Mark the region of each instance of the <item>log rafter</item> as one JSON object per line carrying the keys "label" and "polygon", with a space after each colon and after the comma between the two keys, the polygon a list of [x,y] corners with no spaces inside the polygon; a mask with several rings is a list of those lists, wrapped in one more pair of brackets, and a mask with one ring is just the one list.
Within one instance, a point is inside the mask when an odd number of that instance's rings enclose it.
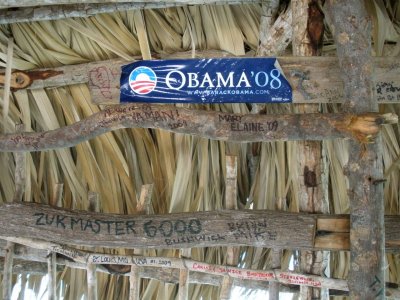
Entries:
{"label": "log rafter", "polygon": [[110,107],[76,123],[52,131],[17,133],[0,135],[0,151],[39,151],[69,147],[116,129],[136,127],[162,129],[173,132],[194,135],[206,138],[228,141],[241,142],[273,141],[280,140],[320,140],[336,138],[352,138],[364,143],[371,142],[382,124],[397,123],[398,119],[396,115],[392,114],[367,113],[362,115],[348,114],[298,114],[276,115],[252,115],[233,114],[211,111],[192,110],[165,105],[127,104]]}
{"label": "log rafter", "polygon": [[[168,1],[159,2],[155,1],[151,2],[129,2],[125,1],[121,2],[97,3],[85,3],[77,1],[75,4],[48,5],[39,7],[24,7],[11,10],[0,10],[0,24],[8,24],[28,22],[54,20],[78,17],[90,17],[98,14],[119,12],[142,9],[157,9],[175,7],[184,5],[188,5],[177,1]],[[220,5],[228,4],[233,5],[248,3],[259,3],[261,0],[249,0],[245,1],[241,0],[226,0],[224,1],[213,1],[216,3],[209,3]]]}
{"label": "log rafter", "polygon": [[[0,236],[31,238],[68,245],[133,248],[181,248],[223,246],[255,245],[259,247],[265,247],[293,249],[349,250],[349,215],[334,216],[301,214],[262,210],[217,211],[212,212],[181,213],[158,215],[128,215],[104,214],[81,211],[73,211],[30,203],[15,203],[0,205]],[[396,216],[385,216],[386,232],[386,249],[392,251],[399,251],[400,239],[400,219]]]}

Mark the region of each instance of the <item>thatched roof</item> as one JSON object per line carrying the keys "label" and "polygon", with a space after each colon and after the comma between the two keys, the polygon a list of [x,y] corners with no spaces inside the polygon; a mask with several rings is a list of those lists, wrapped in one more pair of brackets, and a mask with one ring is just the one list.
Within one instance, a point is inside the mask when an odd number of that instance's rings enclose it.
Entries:
{"label": "thatched roof", "polygon": [[[238,156],[238,208],[274,209],[278,206],[282,209],[299,212],[297,156],[298,144],[291,142],[257,143],[228,143],[156,130],[135,128],[114,131],[67,149],[28,153],[24,201],[55,205],[57,185],[63,184],[62,207],[70,209],[88,209],[88,191],[99,193],[101,212],[128,214],[135,213],[142,185],[154,184],[152,207],[153,213],[160,213],[219,210],[224,207],[226,155]],[[262,3],[233,5],[194,5],[142,10],[138,17],[137,10],[100,14],[85,18],[71,18],[0,25],[0,66],[5,68],[7,64],[7,47],[11,36],[14,40],[12,68],[23,70],[46,68],[119,58],[129,61],[134,57],[150,54],[154,57],[187,51],[222,50],[234,55],[255,56],[259,43]],[[14,132],[16,123],[23,123],[27,131],[46,131],[71,124],[90,116],[103,108],[92,104],[88,84],[78,84],[55,88],[12,91],[6,118],[1,120],[1,132]],[[398,1],[369,0],[368,7],[374,22],[373,40],[375,55],[399,55],[400,7]],[[346,140],[323,141],[326,164],[325,176],[329,181],[329,214],[348,213],[347,182],[342,170],[348,156]],[[398,125],[383,128],[383,158],[385,170],[385,206],[387,214],[400,214],[399,176],[400,134]],[[86,275],[84,270],[65,268],[58,276],[59,289],[66,299],[80,299],[86,292]],[[99,295],[101,299],[128,299],[129,285],[127,276],[98,274]],[[0,203],[14,198],[15,186],[14,176],[15,162],[13,153],[0,153]],[[239,266],[257,269],[271,269],[271,250],[241,246]],[[177,285],[145,279],[141,282],[143,299],[171,299],[177,296]],[[210,263],[225,264],[227,258],[225,249],[221,248],[193,248],[190,255],[193,259]],[[349,265],[349,254],[344,252],[330,253],[330,266],[326,274],[336,278],[346,278]],[[250,114],[253,106],[244,104],[190,105],[198,109]],[[189,293],[189,299],[217,299],[220,287],[192,284]],[[398,255],[387,254],[387,281],[400,284],[400,263]],[[286,113],[294,111],[293,105],[266,105],[261,107],[262,113]],[[140,252],[145,255],[179,257],[179,250],[148,249]],[[327,27],[323,55],[333,55],[335,47]],[[27,278],[26,286],[39,292],[41,276],[31,275]],[[400,104],[380,105],[380,111],[400,113]],[[283,257],[282,269],[288,268],[294,252],[285,251]],[[116,249],[96,249],[100,252],[128,254],[132,250]],[[325,113],[338,111],[338,105],[325,104],[320,107]],[[143,31],[147,34],[149,49],[142,43]],[[0,111],[5,107],[5,101],[0,97]],[[282,4],[277,13],[283,13],[287,7]],[[7,6],[0,0],[0,7]],[[290,47],[283,53],[290,54]],[[22,279],[15,277],[15,282]]]}

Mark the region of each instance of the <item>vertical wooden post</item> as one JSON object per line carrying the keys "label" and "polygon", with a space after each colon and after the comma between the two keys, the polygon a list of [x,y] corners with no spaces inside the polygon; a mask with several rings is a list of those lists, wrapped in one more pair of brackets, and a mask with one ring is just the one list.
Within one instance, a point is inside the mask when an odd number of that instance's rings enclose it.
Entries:
{"label": "vertical wooden post", "polygon": [[2,295],[4,300],[9,300],[11,299],[12,289],[12,272],[13,264],[14,248],[15,244],[11,242],[7,242],[7,245],[5,249],[6,254],[5,255],[4,265],[3,278],[3,295]]}
{"label": "vertical wooden post", "polygon": [[[48,268],[48,298],[49,300],[53,300],[57,299],[57,265],[56,261],[57,261],[56,253],[54,252],[49,251],[48,254],[47,258]],[[62,207],[62,203],[63,185],[62,183],[57,183],[59,184],[55,184],[54,191],[51,199],[50,200],[50,204],[58,207]]]}
{"label": "vertical wooden post", "polygon": [[48,266],[48,299],[51,300],[55,300],[57,299],[56,295],[56,253],[54,252],[49,251],[48,254],[47,258]]}
{"label": "vertical wooden post", "polygon": [[3,105],[3,122],[0,122],[1,123],[2,123],[4,127],[4,131],[8,130],[7,129],[7,119],[9,108],[10,98],[11,76],[12,70],[13,52],[14,42],[13,38],[9,38],[8,40],[7,55],[6,64],[5,77],[4,84]]}
{"label": "vertical wooden post", "polygon": [[[374,144],[360,143],[352,139],[349,144],[349,159],[344,171],[349,180],[349,187],[348,192],[350,203],[350,246],[351,256],[349,276],[350,299],[384,299],[385,295],[384,264],[385,249],[384,214],[384,197],[382,180],[383,176],[382,153],[382,141],[379,134]],[[378,105],[373,93],[373,67],[371,53],[371,19],[368,15],[363,1],[327,0],[327,14],[329,18],[337,47],[337,54],[344,84],[344,97],[346,101],[343,107],[344,111],[361,113],[365,112],[378,111]]]}
{"label": "vertical wooden post", "polygon": [[[22,152],[18,152],[14,154],[15,156],[15,192],[14,196],[13,201],[21,201],[25,190],[26,172],[26,154]],[[11,298],[12,290],[12,276],[13,260],[15,244],[11,242],[7,242],[5,260],[4,264],[3,279],[3,299],[8,300]],[[15,127],[17,132],[24,132],[24,124],[17,124]]]}
{"label": "vertical wooden post", "polygon": [[[298,187],[299,203],[299,210],[305,212],[328,212],[327,199],[324,199],[325,195],[324,188],[327,189],[325,178],[322,178],[323,160],[321,160],[322,156],[322,144],[318,142],[302,141],[297,143],[297,171],[300,178]],[[324,16],[318,5],[318,1],[314,0],[292,0],[293,20],[293,34],[292,43],[294,56],[311,56],[321,53],[324,23]],[[323,251],[300,251],[300,268],[302,272],[319,275],[323,272],[322,259],[323,255]],[[326,298],[327,295],[321,295],[321,290],[316,288],[301,286],[300,291],[300,295],[301,299]],[[319,105],[309,105],[305,104],[296,106],[300,113],[314,113],[319,111]],[[299,74],[299,76],[306,76],[306,74]]]}
{"label": "vertical wooden post", "polygon": [[[178,299],[181,300],[187,300],[189,295],[189,270],[185,269],[180,269],[179,280],[179,292],[178,290],[179,295]],[[189,248],[187,249],[181,249],[180,252],[180,256],[183,258],[190,258],[191,256],[191,249]]]}
{"label": "vertical wooden post", "polygon": [[[24,192],[25,191],[26,177],[26,153],[22,152],[16,152],[14,153],[15,161],[15,192],[13,200],[14,202],[18,201],[22,201]],[[23,124],[18,124],[15,126],[16,132],[24,132],[25,130],[25,125]]]}
{"label": "vertical wooden post", "polygon": [[[153,184],[142,185],[139,201],[137,204],[136,209],[137,212],[142,212],[146,214],[150,214],[150,207],[153,189]],[[140,300],[140,267],[132,264],[130,275],[130,287],[129,300]],[[135,253],[140,254],[143,252],[140,250],[136,250]]]}
{"label": "vertical wooden post", "polygon": [[[88,295],[88,299],[91,300],[96,300],[98,299],[97,290],[98,290],[97,285],[97,277],[96,272],[97,266],[94,264],[88,263],[86,268],[87,272],[87,279]],[[90,211],[99,212],[100,210],[100,203],[99,196],[97,193],[93,192],[89,192],[88,194],[89,206],[88,210]]]}
{"label": "vertical wooden post", "polygon": [[[279,7],[279,1],[270,1],[272,2],[262,4],[262,8],[263,14],[260,23],[260,35],[259,46],[257,52],[257,56],[272,56],[277,55],[286,48],[292,34],[292,14],[290,5],[284,13],[275,21],[273,17],[276,14]],[[281,250],[272,249],[271,258],[271,268],[276,269],[281,269]],[[269,283],[269,299],[274,300],[279,299],[279,282],[274,281]],[[261,256],[262,250],[261,248],[256,248],[253,260],[258,261]],[[252,154],[250,162],[251,170],[254,169],[254,162],[258,156],[253,156]],[[252,108],[252,112],[258,112],[260,109],[256,105]],[[275,206],[279,209],[280,203]],[[282,200],[280,198],[278,202]]]}
{"label": "vertical wooden post", "polygon": [[27,276],[29,275],[25,274],[21,274],[21,288],[18,298],[18,300],[25,300],[25,292],[27,280]]}
{"label": "vertical wooden post", "polygon": [[[237,209],[237,156],[226,156],[226,180],[225,203],[225,208],[233,210]],[[230,299],[231,292],[232,288],[233,280],[230,276],[224,276],[223,280],[220,294],[220,298],[225,300]],[[227,257],[226,264],[231,266],[237,264],[239,248],[235,247],[227,247]]]}

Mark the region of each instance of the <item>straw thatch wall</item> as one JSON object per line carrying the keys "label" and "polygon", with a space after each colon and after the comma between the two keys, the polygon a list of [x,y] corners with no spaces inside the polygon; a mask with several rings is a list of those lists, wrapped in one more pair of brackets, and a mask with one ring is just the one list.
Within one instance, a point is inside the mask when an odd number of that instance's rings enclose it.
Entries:
{"label": "straw thatch wall", "polygon": [[[297,144],[284,142],[251,144],[227,143],[155,130],[139,129],[126,129],[107,134],[69,149],[27,154],[26,190],[23,201],[53,204],[56,184],[64,183],[62,206],[72,209],[86,209],[88,205],[88,191],[99,192],[102,212],[134,213],[142,184],[154,183],[153,210],[157,213],[216,210],[223,208],[225,187],[224,180],[226,155],[238,156],[238,190],[239,208],[274,209],[277,204],[290,211],[299,211],[297,183],[299,176],[296,166]],[[138,32],[144,29],[134,19],[134,11],[96,15],[92,17],[0,25],[0,66],[5,67],[8,39],[14,37],[13,68],[24,70],[42,67],[53,67],[121,57],[127,60],[141,54]],[[244,5],[206,5],[144,10],[143,15],[151,52],[155,55],[192,50],[223,50],[235,55],[254,55],[258,47],[261,4]],[[12,92],[7,118],[1,121],[2,132],[14,132],[16,123],[23,123],[28,131],[43,131],[74,123],[100,110],[98,106],[92,105],[87,84],[81,84],[53,89]],[[331,213],[347,213],[349,205],[346,193],[347,183],[342,170],[347,158],[346,141],[325,141],[324,147],[329,183],[329,209]],[[400,6],[397,1],[376,1],[371,1],[369,9],[375,21],[374,42],[376,55],[399,54],[399,46],[388,48],[384,43],[399,41]],[[400,128],[396,125],[383,129],[385,180],[385,197],[386,213],[400,214],[399,176]],[[57,278],[66,299],[79,299],[86,291],[86,276],[83,270],[66,269]],[[129,284],[126,277],[103,275],[98,276],[99,295],[101,299],[127,299]],[[10,201],[14,194],[14,153],[0,153],[0,202]],[[261,269],[270,267],[270,249],[241,248],[240,266]],[[177,286],[154,281],[142,280],[142,294],[145,299],[171,299],[177,295]],[[207,249],[192,249],[191,258],[212,263],[225,263],[226,257],[224,249],[211,248]],[[349,259],[346,253],[332,253],[330,257],[330,276],[346,279]],[[194,285],[190,287],[189,299],[216,299],[219,291],[216,287]],[[253,107],[243,104],[195,105],[199,109],[249,113]],[[398,255],[388,255],[387,281],[400,283],[400,261]],[[294,110],[291,105],[266,105],[262,113],[285,113]],[[165,250],[144,250],[145,255],[178,256],[179,251]],[[329,33],[325,37],[324,55],[332,54],[333,47]],[[400,113],[400,106],[395,104],[380,106],[381,111]],[[27,283],[38,291],[40,279],[36,276],[30,276]],[[288,267],[291,251],[283,255],[283,269]],[[105,252],[125,254],[129,251],[100,249]],[[324,105],[322,111],[337,111],[337,107]],[[5,104],[1,96],[0,111]]]}

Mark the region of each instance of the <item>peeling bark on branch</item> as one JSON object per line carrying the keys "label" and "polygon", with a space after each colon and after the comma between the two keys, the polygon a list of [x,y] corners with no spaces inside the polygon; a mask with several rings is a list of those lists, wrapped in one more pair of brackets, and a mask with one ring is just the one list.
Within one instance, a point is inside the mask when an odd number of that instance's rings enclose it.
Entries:
{"label": "peeling bark on branch", "polygon": [[320,140],[336,138],[354,138],[362,142],[370,142],[379,131],[380,125],[397,122],[397,116],[392,114],[367,113],[362,115],[344,114],[250,115],[231,114],[218,112],[192,110],[165,105],[146,105],[129,104],[110,107],[79,122],[54,130],[36,133],[32,132],[0,135],[0,151],[40,151],[74,146],[97,136],[116,129],[141,127],[142,128],[157,128],[177,133],[181,133],[199,136],[206,138],[236,142],[247,142],[289,140]]}
{"label": "peeling bark on branch", "polygon": [[[82,3],[85,1],[76,1],[76,4],[49,5],[38,7],[25,7],[12,10],[4,10],[0,11],[0,24],[8,24],[39,21],[54,20],[77,17],[90,17],[98,14],[119,12],[142,9],[157,9],[181,6],[186,4],[175,1],[151,2],[128,2],[125,0],[119,3]],[[244,1],[236,0],[226,0],[214,3],[218,5],[231,4],[257,3],[261,0],[248,0]]]}

